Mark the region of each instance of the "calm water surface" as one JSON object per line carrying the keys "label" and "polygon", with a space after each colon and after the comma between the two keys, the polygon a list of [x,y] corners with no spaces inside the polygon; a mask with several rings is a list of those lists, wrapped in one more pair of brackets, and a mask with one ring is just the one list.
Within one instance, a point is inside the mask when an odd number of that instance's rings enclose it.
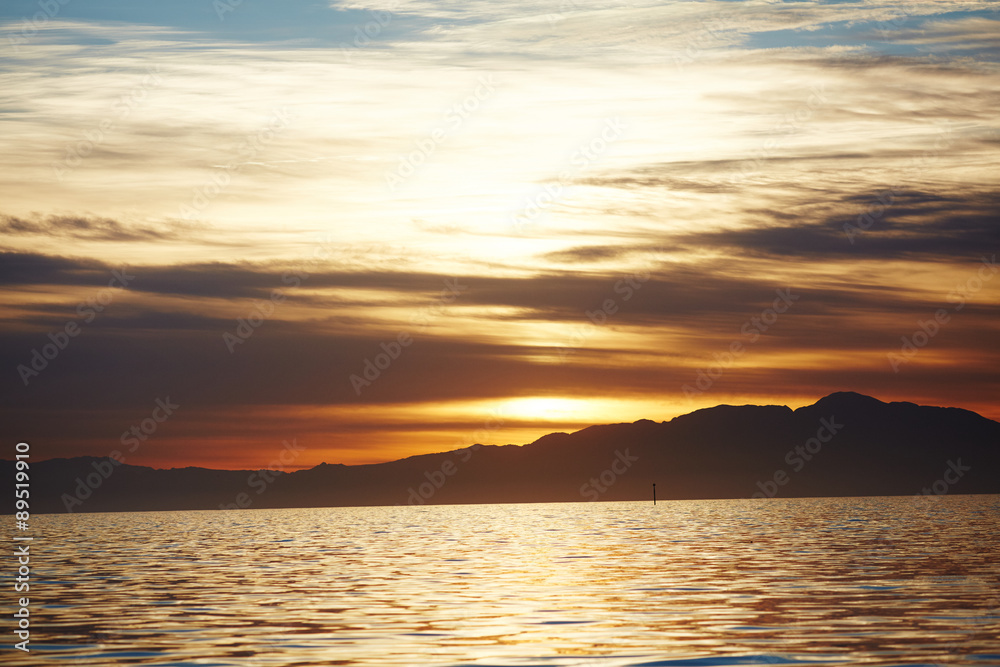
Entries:
{"label": "calm water surface", "polygon": [[936,499],[880,498],[703,501],[646,503],[590,503],[180,512],[40,516],[33,518],[32,653],[28,657],[5,646],[0,663],[40,665],[412,665],[553,666],[818,664],[919,665],[1000,665],[1000,496],[955,496]]}

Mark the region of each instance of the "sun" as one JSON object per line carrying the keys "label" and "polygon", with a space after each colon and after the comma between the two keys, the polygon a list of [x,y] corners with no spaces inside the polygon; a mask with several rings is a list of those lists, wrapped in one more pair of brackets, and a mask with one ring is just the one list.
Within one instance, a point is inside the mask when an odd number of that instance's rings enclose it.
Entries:
{"label": "sun", "polygon": [[513,418],[534,421],[572,420],[579,419],[587,414],[588,400],[542,396],[540,397],[524,397],[510,399],[504,403],[503,413]]}

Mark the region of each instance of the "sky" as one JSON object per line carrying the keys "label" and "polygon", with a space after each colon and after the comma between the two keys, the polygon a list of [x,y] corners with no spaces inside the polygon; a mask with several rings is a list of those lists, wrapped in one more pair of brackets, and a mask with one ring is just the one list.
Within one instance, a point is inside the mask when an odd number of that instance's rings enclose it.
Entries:
{"label": "sky", "polygon": [[120,453],[126,463],[164,467],[262,468],[295,443],[293,468],[328,463],[364,464],[479,444],[525,444],[547,433],[644,418],[659,421],[720,403],[804,406],[834,391],[857,391],[877,398],[967,408],[1000,420],[1000,264],[1000,3],[941,0],[843,2],[567,0],[536,2],[393,0],[383,3],[235,0],[152,2],[45,0],[0,4],[0,234],[2,417],[8,437],[28,441],[39,458]]}

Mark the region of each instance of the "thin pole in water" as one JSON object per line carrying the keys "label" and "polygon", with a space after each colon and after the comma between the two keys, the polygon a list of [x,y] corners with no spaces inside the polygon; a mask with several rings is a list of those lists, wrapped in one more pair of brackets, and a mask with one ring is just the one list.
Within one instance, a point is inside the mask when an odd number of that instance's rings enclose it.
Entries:
{"label": "thin pole in water", "polygon": [[653,490],[653,501],[654,507],[656,504],[656,494],[655,490],[656,484],[654,483],[652,484]]}

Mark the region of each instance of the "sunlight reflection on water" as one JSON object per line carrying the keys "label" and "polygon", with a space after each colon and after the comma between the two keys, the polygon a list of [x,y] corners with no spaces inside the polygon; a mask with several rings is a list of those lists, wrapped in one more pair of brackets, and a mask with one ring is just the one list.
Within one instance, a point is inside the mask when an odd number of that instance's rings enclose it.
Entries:
{"label": "sunlight reflection on water", "polygon": [[8,664],[241,665],[263,667],[302,665],[580,665],[941,664],[1000,665],[1000,513],[1000,496],[951,496],[931,501],[917,497],[701,501],[487,505],[49,515],[33,517],[32,653]]}

